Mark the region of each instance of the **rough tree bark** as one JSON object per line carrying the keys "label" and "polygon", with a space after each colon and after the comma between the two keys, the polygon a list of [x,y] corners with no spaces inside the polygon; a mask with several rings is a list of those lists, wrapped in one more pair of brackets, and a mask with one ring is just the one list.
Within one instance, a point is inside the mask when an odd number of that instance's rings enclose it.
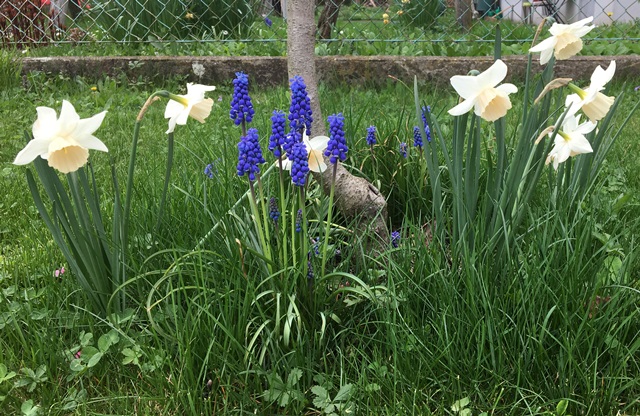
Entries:
{"label": "rough tree bark", "polygon": [[[288,69],[289,79],[298,74],[304,79],[311,102],[314,121],[312,129],[313,136],[326,133],[325,125],[320,106],[318,95],[318,86],[315,61],[315,39],[314,0],[298,0],[287,2],[287,35]],[[368,235],[364,231],[373,231],[377,237],[376,242],[364,242],[371,248],[388,240],[386,200],[380,192],[364,178],[356,177],[346,170],[342,164],[338,164],[335,185],[335,205],[338,211],[347,219],[357,219],[356,232],[360,235]],[[329,193],[333,171],[333,166],[328,163],[329,167],[323,174],[314,174],[315,179],[322,183],[325,193]]]}
{"label": "rough tree bark", "polygon": [[318,34],[321,39],[327,39],[331,38],[331,33],[337,22],[340,8],[345,1],[346,0],[325,0],[323,10],[319,18],[318,25]]}
{"label": "rough tree bark", "polygon": [[456,16],[458,23],[466,30],[470,30],[472,24],[473,10],[473,0],[455,0],[455,4]]}

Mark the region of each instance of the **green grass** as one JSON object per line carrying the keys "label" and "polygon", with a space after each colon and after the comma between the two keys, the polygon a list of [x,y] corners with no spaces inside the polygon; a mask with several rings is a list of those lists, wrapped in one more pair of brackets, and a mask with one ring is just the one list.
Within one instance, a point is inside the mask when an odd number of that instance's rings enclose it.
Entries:
{"label": "green grass", "polygon": [[[91,153],[106,213],[111,206],[110,160],[124,181],[135,114],[157,86],[123,79],[105,79],[94,85],[79,79],[50,78],[32,73],[25,89],[16,83],[0,92],[3,121],[0,174],[5,195],[0,204],[0,362],[17,376],[0,383],[3,410],[16,415],[27,399],[40,406],[43,414],[308,414],[321,409],[318,399],[319,385],[334,399],[341,387],[352,385],[349,404],[357,406],[356,414],[452,414],[453,402],[468,396],[474,415],[483,411],[506,415],[543,414],[567,398],[570,414],[637,414],[640,410],[640,383],[637,378],[640,362],[637,241],[640,183],[637,134],[640,117],[633,117],[612,151],[592,197],[579,206],[550,208],[548,201],[555,177],[550,167],[513,251],[514,257],[497,271],[492,256],[465,259],[453,258],[450,243],[436,238],[427,245],[423,225],[430,221],[430,194],[420,173],[421,161],[414,147],[406,160],[397,153],[400,142],[412,143],[413,91],[393,82],[371,89],[321,88],[320,95],[325,115],[343,111],[350,149],[347,167],[374,182],[388,199],[391,228],[403,231],[400,247],[372,257],[344,219],[336,220],[346,230],[332,241],[344,254],[329,262],[329,271],[341,273],[315,286],[316,315],[301,311],[302,325],[291,325],[291,343],[285,343],[284,320],[293,293],[298,306],[304,306],[304,285],[284,287],[280,276],[270,275],[252,250],[258,250],[247,203],[240,205],[235,219],[225,213],[247,191],[246,179],[235,176],[238,130],[228,117],[232,80],[211,93],[215,107],[204,125],[190,121],[176,130],[176,155],[167,211],[159,232],[152,233],[167,155],[162,101],[150,108],[141,130],[132,217],[131,248],[135,258],[136,280],[129,288],[131,315],[101,319],[89,310],[70,270],[58,279],[51,273],[65,263],[38,215],[26,186],[23,168],[11,164],[35,118],[35,105],[59,108],[63,98],[72,102],[83,118],[107,108],[108,116],[96,135],[109,146],[109,154]],[[251,92],[256,112],[255,122],[265,149],[272,109],[288,109],[288,92],[280,88]],[[454,105],[453,91],[423,87],[421,99],[430,104],[446,135],[452,134],[447,110]],[[99,338],[111,331],[119,336],[94,367],[76,372],[70,366],[75,352],[97,347]],[[619,123],[640,99],[640,92],[633,92],[634,84],[613,84],[610,94],[627,93],[616,118]],[[327,201],[311,187],[307,209],[323,219]],[[373,158],[365,142],[366,128],[374,123],[379,131]],[[198,250],[192,250],[218,220],[223,226]],[[291,395],[285,408],[266,400],[282,391]],[[515,130],[519,108],[517,103],[507,119],[508,136]],[[276,172],[265,178],[268,194],[276,189]],[[211,180],[202,173],[207,163],[214,163],[216,174]],[[183,93],[181,79],[161,87]],[[614,209],[623,194],[632,195],[625,205]],[[316,236],[324,226],[310,223]]]}

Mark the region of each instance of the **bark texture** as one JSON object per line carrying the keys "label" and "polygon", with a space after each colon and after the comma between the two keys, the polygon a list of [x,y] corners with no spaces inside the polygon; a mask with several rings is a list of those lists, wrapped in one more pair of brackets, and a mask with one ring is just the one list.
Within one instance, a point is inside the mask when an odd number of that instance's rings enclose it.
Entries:
{"label": "bark texture", "polygon": [[[326,134],[325,125],[320,106],[318,95],[318,86],[315,61],[315,41],[314,0],[297,0],[287,2],[288,27],[287,25],[288,73],[290,78],[296,75],[302,76],[305,81],[310,98],[314,121],[312,129],[312,135]],[[346,170],[343,165],[339,164],[336,171],[335,194],[335,205],[339,212],[347,219],[357,219],[355,232],[359,235],[371,235],[365,231],[373,231],[377,237],[376,241],[364,241],[365,245],[373,249],[388,240],[386,200],[376,188],[364,178],[356,177]],[[333,165],[328,164],[329,168],[323,174],[314,174],[316,180],[324,184],[324,192],[329,193],[333,172]]]}
{"label": "bark texture", "polygon": [[318,34],[321,39],[331,39],[332,30],[335,26],[337,22],[340,8],[345,1],[346,0],[324,0],[324,7],[319,19],[318,24]]}

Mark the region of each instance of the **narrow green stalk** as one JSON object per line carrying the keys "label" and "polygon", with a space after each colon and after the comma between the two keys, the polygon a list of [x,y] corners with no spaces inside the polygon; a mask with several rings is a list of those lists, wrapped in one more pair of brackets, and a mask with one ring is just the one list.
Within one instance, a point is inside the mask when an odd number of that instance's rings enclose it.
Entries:
{"label": "narrow green stalk", "polygon": [[328,211],[323,244],[322,255],[321,272],[320,277],[325,277],[325,270],[327,254],[329,238],[331,228],[332,220],[332,211],[334,199],[335,184],[337,172],[337,159],[336,162],[333,166],[333,169],[330,192]]}
{"label": "narrow green stalk", "polygon": [[157,233],[158,229],[159,230],[163,214],[164,208],[166,201],[166,197],[170,180],[173,162],[174,148],[174,133],[170,132],[167,136],[168,151],[164,185],[158,210],[158,212],[155,229]]}
{"label": "narrow green stalk", "polygon": [[301,258],[303,273],[303,277],[306,277],[308,270],[307,260],[308,246],[308,227],[306,218],[305,199],[304,193],[305,195],[304,187],[300,187],[299,198],[300,209],[302,210],[302,226],[301,249]]}
{"label": "narrow green stalk", "polygon": [[251,196],[250,200],[250,204],[253,216],[256,223],[259,238],[263,253],[263,254],[268,260],[267,266],[270,274],[272,273],[272,267],[270,249],[266,242],[265,243],[263,228],[257,206],[257,203],[255,189],[252,181],[249,181],[250,190]]}
{"label": "narrow green stalk", "polygon": [[[268,217],[268,212],[269,207],[266,201],[263,187],[260,174],[257,174],[257,178],[259,194],[261,203],[263,219],[264,228],[263,228],[265,236],[266,242],[267,244],[271,244],[270,232],[269,228]],[[269,249],[270,252],[270,246]]]}
{"label": "narrow green stalk", "polygon": [[288,253],[287,232],[287,222],[285,219],[286,208],[285,191],[284,174],[282,164],[282,159],[280,156],[278,159],[279,169],[280,191],[280,206],[282,230],[282,241],[283,261],[282,265],[285,270],[288,266]]}

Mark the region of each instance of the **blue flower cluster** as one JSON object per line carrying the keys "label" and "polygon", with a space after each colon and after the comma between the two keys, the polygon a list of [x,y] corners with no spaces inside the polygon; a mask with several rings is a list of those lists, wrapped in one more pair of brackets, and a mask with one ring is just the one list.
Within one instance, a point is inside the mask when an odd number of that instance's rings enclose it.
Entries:
{"label": "blue flower cluster", "polygon": [[213,179],[217,171],[212,163],[211,163],[207,165],[206,166],[203,173],[211,179]]}
{"label": "blue flower cluster", "polygon": [[401,154],[403,158],[407,158],[407,144],[404,142],[402,142],[399,147],[400,154]]}
{"label": "blue flower cluster", "polygon": [[237,175],[242,176],[246,173],[250,181],[254,181],[256,178],[255,174],[260,172],[259,164],[265,163],[259,143],[259,141],[257,129],[252,128],[248,130],[247,135],[242,137],[238,145],[239,154],[237,168]]}
{"label": "blue flower cluster", "polygon": [[272,220],[277,224],[280,217],[280,213],[278,207],[278,203],[277,198],[273,197],[271,197],[269,201],[269,215]]}
{"label": "blue flower cluster", "polygon": [[427,142],[431,142],[431,133],[430,128],[427,121],[426,114],[427,112],[431,114],[431,110],[430,106],[425,106],[427,107],[422,107],[422,118],[425,129],[425,137],[427,138]]}
{"label": "blue flower cluster", "polygon": [[291,153],[293,145],[296,143],[302,143],[302,134],[299,132],[291,132],[285,136],[284,142],[282,146],[286,156],[290,160],[292,157]]}
{"label": "blue flower cluster", "polygon": [[343,162],[346,158],[346,154],[348,150],[344,133],[344,118],[342,114],[338,113],[328,117],[329,127],[329,135],[330,139],[324,154],[325,156],[329,157],[332,164],[336,164],[338,159]]}
{"label": "blue flower cluster", "polygon": [[376,134],[377,130],[376,127],[372,125],[368,129],[367,127],[367,132],[366,141],[369,146],[374,146],[377,142],[376,138]]}
{"label": "blue flower cluster", "polygon": [[286,121],[284,112],[276,110],[275,109],[271,118],[272,124],[272,135],[271,133],[268,149],[273,153],[276,158],[280,157],[282,153],[281,150],[285,143],[285,127]]}
{"label": "blue flower cluster", "polygon": [[291,84],[291,101],[288,118],[290,123],[290,130],[301,133],[306,128],[307,135],[311,136],[311,126],[313,121],[310,101],[303,78],[299,76],[295,76],[290,80]]}
{"label": "blue flower cluster", "polygon": [[394,248],[398,248],[401,239],[401,235],[400,232],[396,231],[393,231],[391,234],[391,243]]}
{"label": "blue flower cluster", "polygon": [[414,146],[417,147],[422,148],[423,144],[423,141],[421,132],[419,127],[418,126],[414,126],[413,132],[414,142]]}
{"label": "blue flower cluster", "polygon": [[302,209],[298,209],[296,216],[295,227],[295,231],[297,232],[301,232],[302,228]]}
{"label": "blue flower cluster", "polygon": [[273,23],[271,19],[269,17],[265,17],[264,20],[264,21],[266,25],[266,26],[270,28],[271,27]]}
{"label": "blue flower cluster", "polygon": [[244,122],[251,123],[254,113],[253,106],[248,91],[248,84],[249,86],[248,76],[242,72],[237,72],[236,77],[233,82],[234,88],[233,97],[231,103],[230,118],[234,121],[235,125],[239,125]]}
{"label": "blue flower cluster", "polygon": [[304,144],[299,141],[292,146],[290,159],[292,163],[291,168],[291,175],[293,184],[297,186],[304,186],[305,184],[307,175],[309,171],[308,160],[308,154],[306,148]]}

